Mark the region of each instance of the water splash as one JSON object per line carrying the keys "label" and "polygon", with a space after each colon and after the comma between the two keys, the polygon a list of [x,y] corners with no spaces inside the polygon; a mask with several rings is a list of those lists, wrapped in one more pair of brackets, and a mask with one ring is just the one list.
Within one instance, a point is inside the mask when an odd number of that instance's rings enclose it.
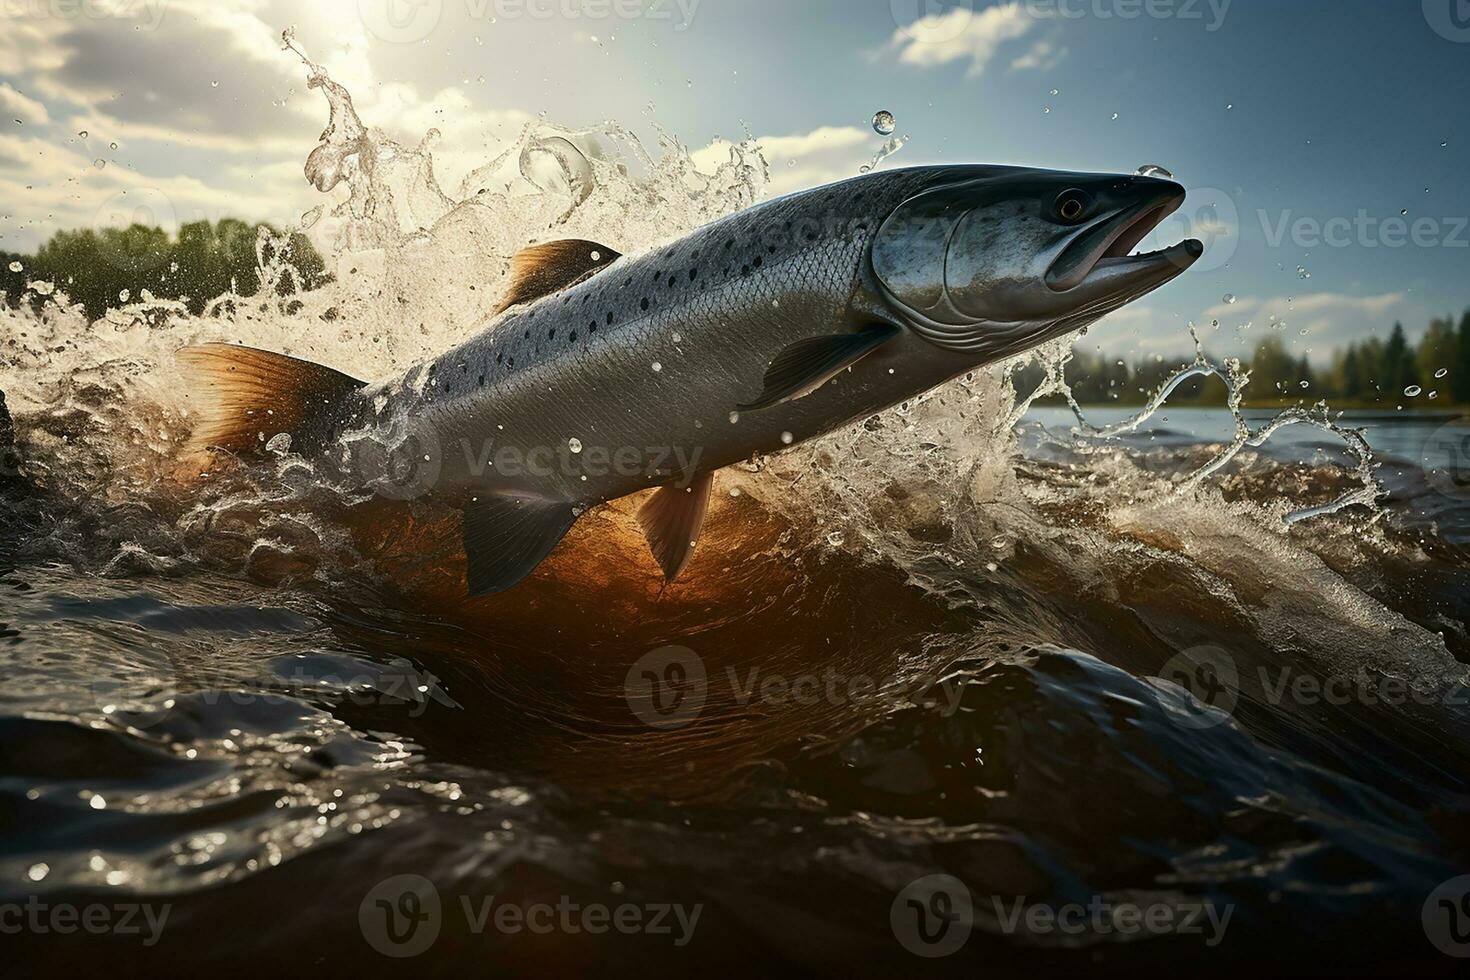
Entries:
{"label": "water splash", "polygon": [[907,135],[890,137],[878,151],[869,163],[860,167],[859,173],[868,173],[874,170],[884,161],[900,150],[907,143],[909,138]]}
{"label": "water splash", "polygon": [[1180,479],[1173,490],[1180,495],[1193,492],[1248,448],[1259,448],[1277,432],[1290,426],[1303,425],[1316,428],[1339,438],[1354,461],[1353,476],[1361,485],[1324,504],[1295,509],[1282,516],[1288,527],[1313,517],[1336,513],[1352,506],[1363,506],[1379,517],[1378,501],[1386,492],[1374,473],[1375,464],[1372,451],[1360,429],[1345,428],[1332,419],[1326,402],[1319,402],[1309,410],[1298,407],[1286,409],[1258,428],[1252,428],[1242,411],[1243,396],[1250,379],[1236,358],[1217,365],[1207,357],[1193,325],[1188,328],[1196,350],[1196,358],[1169,377],[1136,414],[1115,423],[1098,426],[1089,420],[1064,377],[1065,367],[1072,357],[1072,338],[1063,338],[1007,365],[1012,372],[1033,359],[1046,371],[1042,381],[1027,397],[1018,400],[1004,424],[1014,428],[1039,398],[1054,394],[1062,395],[1078,423],[1072,431],[1075,436],[1105,440],[1136,432],[1165,406],[1173,393],[1188,380],[1214,377],[1226,384],[1228,409],[1234,422],[1234,434],[1207,463]]}

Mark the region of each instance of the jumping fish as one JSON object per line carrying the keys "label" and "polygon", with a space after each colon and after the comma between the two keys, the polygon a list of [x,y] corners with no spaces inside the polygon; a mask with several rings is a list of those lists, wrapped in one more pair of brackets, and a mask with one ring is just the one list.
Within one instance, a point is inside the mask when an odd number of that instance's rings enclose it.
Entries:
{"label": "jumping fish", "polygon": [[292,450],[337,462],[369,488],[399,498],[427,495],[461,509],[471,596],[505,591],[528,576],[590,506],[656,487],[637,517],[668,582],[685,568],[701,532],[715,470],[756,454],[777,451],[875,413],[968,372],[1080,328],[1173,280],[1204,253],[1197,239],[1141,255],[1132,250],[1185,200],[1182,186],[1159,178],[971,165],[914,168],[869,174],[758,204],[636,258],[584,239],[533,244],[512,259],[509,290],[493,323],[463,344],[394,378],[369,384],[312,362],[242,346],[207,343],[178,353],[204,398],[191,447],[250,454],[279,432],[290,435]]}

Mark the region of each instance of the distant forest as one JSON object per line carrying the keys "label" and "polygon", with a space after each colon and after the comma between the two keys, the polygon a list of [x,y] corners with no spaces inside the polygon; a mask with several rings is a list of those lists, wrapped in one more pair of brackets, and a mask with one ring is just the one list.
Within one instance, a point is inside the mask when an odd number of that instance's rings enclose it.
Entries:
{"label": "distant forest", "polygon": [[[1386,339],[1375,337],[1335,351],[1328,365],[1312,365],[1306,356],[1292,357],[1280,336],[1270,334],[1257,343],[1250,357],[1240,359],[1252,376],[1245,392],[1245,404],[1270,406],[1323,399],[1336,407],[1409,407],[1422,409],[1470,405],[1470,310],[1466,310],[1457,326],[1452,317],[1434,319],[1417,345],[1410,343],[1402,325],[1395,322]],[[1182,366],[1181,358],[1151,357],[1128,364],[1115,355],[1077,350],[1067,366],[1065,376],[1078,402],[1095,405],[1141,405]],[[1224,388],[1220,380],[1209,378],[1187,381],[1170,396],[1170,404],[1222,403]],[[1043,379],[1042,369],[1030,364],[1017,375],[1017,390],[1029,391]],[[1048,398],[1041,403],[1054,403],[1060,399]]]}
{"label": "distant forest", "polygon": [[[257,226],[234,219],[185,223],[174,237],[159,228],[136,224],[128,228],[58,232],[32,255],[0,253],[0,289],[11,304],[20,300],[28,281],[46,280],[81,305],[93,319],[144,290],[161,299],[183,300],[197,314],[209,300],[232,289],[238,295],[253,295],[260,287],[256,257]],[[1279,335],[1263,337],[1244,366],[1252,372],[1246,403],[1268,405],[1325,399],[1337,406],[1407,406],[1422,408],[1470,405],[1470,309],[1456,325],[1451,317],[1433,320],[1417,346],[1409,342],[1401,324],[1394,324],[1386,339],[1374,338],[1335,352],[1329,366],[1313,366],[1305,356],[1292,357]],[[1152,357],[1127,363],[1114,356],[1077,350],[1065,373],[1079,403],[1097,405],[1140,405],[1179,368],[1179,359]],[[296,232],[287,240],[280,258],[295,269],[301,288],[314,290],[330,280],[323,259],[305,236]],[[1170,397],[1171,404],[1221,403],[1224,388],[1217,379],[1187,381]],[[1030,364],[1017,375],[1018,390],[1028,391],[1043,378],[1041,369]]]}
{"label": "distant forest", "polygon": [[[258,225],[227,218],[214,223],[205,220],[184,224],[173,237],[161,228],[135,224],[127,228],[87,229],[57,232],[32,255],[0,253],[0,287],[11,304],[19,300],[29,281],[46,281],[84,307],[87,316],[94,319],[129,299],[136,301],[145,289],[157,299],[183,300],[193,313],[201,312],[208,301],[230,290],[241,296],[254,295],[260,287],[256,250]],[[300,288],[313,290],[329,280],[322,257],[304,234],[294,233],[284,242],[280,256],[266,254],[267,261],[279,258],[295,269]],[[277,241],[281,233],[266,224]],[[292,291],[289,283],[282,284],[282,292]]]}

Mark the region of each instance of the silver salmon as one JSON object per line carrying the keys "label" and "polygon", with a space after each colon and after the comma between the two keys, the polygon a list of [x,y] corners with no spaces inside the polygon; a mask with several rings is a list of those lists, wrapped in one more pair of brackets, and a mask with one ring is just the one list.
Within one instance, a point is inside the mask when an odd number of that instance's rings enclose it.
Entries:
{"label": "silver salmon", "polygon": [[865,175],[752,206],[654,251],[625,257],[606,244],[577,239],[536,244],[515,256],[503,309],[480,334],[400,376],[368,383],[310,362],[241,346],[214,344],[185,348],[179,355],[205,399],[193,446],[258,454],[265,438],[287,432],[295,450],[338,462],[366,486],[401,500],[425,495],[461,509],[470,595],[503,592],[528,576],[589,506],[657,487],[638,515],[654,556],[670,582],[685,568],[700,534],[715,470],[760,453],[778,451],[909,399],[966,372],[1074,331],[1174,279],[1203,254],[1196,239],[1142,255],[1132,250],[1185,200],[1181,185],[1157,178],[969,165],[915,168]]}

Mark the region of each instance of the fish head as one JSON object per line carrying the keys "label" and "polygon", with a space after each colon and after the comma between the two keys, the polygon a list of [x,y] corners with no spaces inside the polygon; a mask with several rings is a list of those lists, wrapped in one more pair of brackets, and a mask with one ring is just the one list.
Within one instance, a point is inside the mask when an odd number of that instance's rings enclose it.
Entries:
{"label": "fish head", "polygon": [[1167,283],[1191,266],[1203,253],[1203,244],[1193,239],[1153,252],[1132,255],[1134,248],[1184,201],[1186,191],[1174,181],[1152,177],[1009,169],[971,176],[959,169],[948,180],[942,171],[933,185],[902,202],[876,230],[870,248],[871,268],[887,303],[907,326],[937,346],[981,355],[987,360],[1007,356],[1084,326]]}

